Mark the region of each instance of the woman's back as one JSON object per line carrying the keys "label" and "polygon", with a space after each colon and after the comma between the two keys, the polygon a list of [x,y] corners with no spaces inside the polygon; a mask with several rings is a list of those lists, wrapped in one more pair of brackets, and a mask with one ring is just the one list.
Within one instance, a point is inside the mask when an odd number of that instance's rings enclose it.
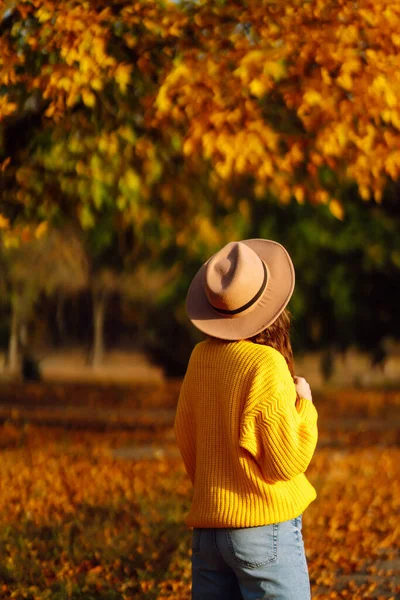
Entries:
{"label": "woman's back", "polygon": [[[303,474],[314,450],[316,441],[316,410],[308,400],[300,401],[301,408],[309,411],[310,431],[304,425],[295,406],[296,396],[295,386],[283,356],[275,349],[244,340],[232,342],[210,339],[197,345],[192,354],[181,392],[175,425],[177,439],[188,472],[194,485],[194,495],[191,509],[186,521],[189,526],[202,527],[243,527],[264,524],[297,516],[306,505],[315,498],[315,492]],[[294,448],[300,456],[292,456]],[[282,447],[282,432],[286,441]],[[286,474],[288,468],[294,471]],[[288,452],[291,456],[287,462]]]}

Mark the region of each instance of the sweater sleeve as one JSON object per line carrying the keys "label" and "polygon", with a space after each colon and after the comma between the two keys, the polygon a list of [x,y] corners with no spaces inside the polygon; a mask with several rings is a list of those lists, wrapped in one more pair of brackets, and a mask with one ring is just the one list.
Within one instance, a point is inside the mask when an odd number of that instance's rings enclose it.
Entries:
{"label": "sweater sleeve", "polygon": [[194,485],[196,457],[195,427],[193,416],[191,413],[186,390],[186,379],[184,379],[180,392],[174,424],[174,428],[176,440],[188,475]]}
{"label": "sweater sleeve", "polygon": [[283,356],[274,350],[268,357],[267,363],[257,368],[250,386],[249,400],[242,416],[239,444],[252,455],[258,464],[266,480],[274,482],[289,480],[306,471],[312,457],[317,443],[317,412],[312,402],[303,398],[296,402],[295,386]]}

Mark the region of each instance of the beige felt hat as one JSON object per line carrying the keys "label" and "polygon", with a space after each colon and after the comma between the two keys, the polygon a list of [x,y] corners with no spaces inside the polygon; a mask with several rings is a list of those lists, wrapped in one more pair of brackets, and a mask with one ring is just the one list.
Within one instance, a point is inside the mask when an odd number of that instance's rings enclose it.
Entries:
{"label": "beige felt hat", "polygon": [[294,289],[295,279],[294,266],[288,253],[282,245],[274,241],[259,239],[251,239],[229,243],[212,256],[197,272],[188,290],[186,301],[187,314],[194,326],[208,335],[225,340],[238,340],[252,337],[273,323],[283,311],[291,298]]}

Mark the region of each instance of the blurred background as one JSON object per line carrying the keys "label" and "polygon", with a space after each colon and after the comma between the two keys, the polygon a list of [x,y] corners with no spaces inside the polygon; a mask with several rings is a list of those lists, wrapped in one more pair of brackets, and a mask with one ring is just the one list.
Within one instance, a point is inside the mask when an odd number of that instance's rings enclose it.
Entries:
{"label": "blurred background", "polygon": [[357,385],[394,382],[398,371],[400,238],[399,233],[399,127],[396,29],[392,29],[390,7],[376,24],[367,9],[360,15],[312,2],[297,13],[294,7],[263,6],[205,2],[114,4],[38,3],[5,2],[1,22],[1,135],[0,154],[1,274],[0,338],[3,376],[63,377],[90,375],[90,368],[114,378],[137,365],[139,375],[149,360],[166,376],[182,376],[196,338],[184,315],[184,298],[190,280],[203,261],[227,241],[252,237],[271,238],[282,243],[293,257],[298,283],[290,307],[294,317],[293,340],[296,356],[306,358],[313,384],[328,380]]}
{"label": "blurred background", "polygon": [[[188,256],[184,247],[160,251],[154,261],[150,258],[133,259],[134,247],[128,245],[118,258],[118,234],[110,222],[106,248],[96,255],[85,237],[101,235],[97,230],[83,231],[78,226],[58,229],[50,227],[37,239],[21,243],[16,247],[2,247],[0,330],[1,352],[1,374],[3,379],[86,380],[130,381],[183,375],[193,346],[201,338],[187,321],[184,308],[185,295],[191,279],[201,264],[218,248],[218,243]],[[296,288],[289,307],[293,315],[292,339],[298,370],[303,371],[313,385],[388,386],[398,385],[400,380],[399,305],[398,268],[395,263],[399,236],[398,227],[384,203],[376,207],[354,206],[350,201],[343,221],[339,221],[329,213],[325,206],[283,206],[272,202],[249,207],[252,213],[240,218],[242,231],[230,238],[261,237],[280,241],[290,252],[296,268]],[[161,239],[154,237],[153,242],[161,245]]]}
{"label": "blurred background", "polygon": [[[5,559],[0,568],[0,598],[110,598],[190,598],[189,536],[181,523],[191,494],[173,439],[172,423],[180,385],[192,348],[202,337],[188,324],[184,306],[186,291],[195,272],[209,256],[229,241],[257,237],[277,240],[288,249],[296,269],[296,288],[290,303],[296,371],[310,382],[320,411],[320,442],[310,475],[323,501],[313,509],[314,528],[309,534],[309,565],[316,598],[395,598],[400,591],[398,548],[398,460],[400,388],[400,10],[397,0],[345,2],[326,0],[274,2],[270,0],[101,1],[4,0],[0,5],[0,399],[2,478],[8,491],[3,500],[0,539]],[[369,527],[362,528],[361,515],[368,515]],[[83,476],[89,487],[82,491]]]}

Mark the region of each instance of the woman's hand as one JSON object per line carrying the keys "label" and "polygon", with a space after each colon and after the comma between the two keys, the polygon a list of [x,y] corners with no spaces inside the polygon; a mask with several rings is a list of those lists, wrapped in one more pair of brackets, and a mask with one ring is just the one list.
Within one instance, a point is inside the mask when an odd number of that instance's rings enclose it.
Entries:
{"label": "woman's hand", "polygon": [[312,398],[311,389],[308,383],[305,378],[295,376],[294,379],[296,390],[300,398],[309,399],[312,403]]}

